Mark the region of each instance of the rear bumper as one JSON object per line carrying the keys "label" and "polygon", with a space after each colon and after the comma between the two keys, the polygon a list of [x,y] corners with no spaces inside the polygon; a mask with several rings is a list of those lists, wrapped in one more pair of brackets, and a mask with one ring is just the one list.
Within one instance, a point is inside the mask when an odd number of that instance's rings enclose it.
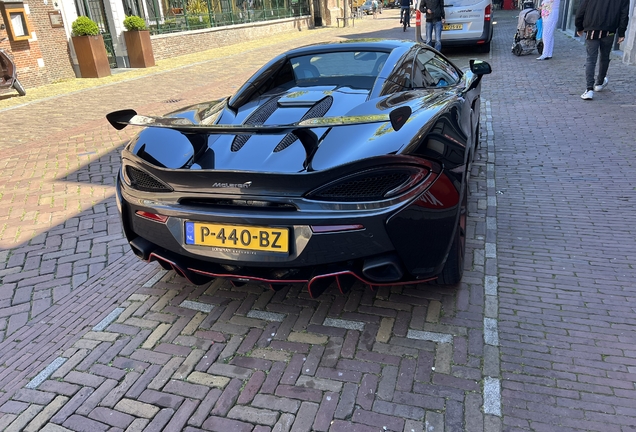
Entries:
{"label": "rear bumper", "polygon": [[[336,281],[342,290],[357,280],[370,285],[390,285],[420,282],[433,279],[443,267],[454,232],[458,207],[452,202],[454,195],[445,201],[439,192],[436,196],[446,202],[445,209],[430,205],[430,192],[438,182],[425,191],[419,191],[411,199],[383,208],[352,212],[334,212],[315,214],[299,212],[271,214],[263,213],[227,215],[220,212],[202,211],[196,212],[191,208],[181,208],[177,205],[165,205],[140,198],[138,191],[131,190],[118,179],[116,195],[126,235],[134,252],[140,259],[159,262],[166,268],[172,268],[195,283],[210,277],[221,277],[243,282],[252,281],[271,284],[290,283],[308,283],[313,296],[320,291],[325,283]],[[289,253],[257,252],[185,244],[185,225],[187,221],[270,227],[287,227],[290,231]],[[363,225],[362,229],[346,231],[314,232],[311,227],[336,225]],[[150,220],[136,214],[137,210],[169,216],[165,223]]]}
{"label": "rear bumper", "polygon": [[[493,28],[491,20],[484,27],[482,34],[476,37],[447,39],[450,35],[446,32],[442,31],[442,46],[450,47],[482,45],[491,42],[493,35]],[[425,29],[422,36],[425,37]]]}

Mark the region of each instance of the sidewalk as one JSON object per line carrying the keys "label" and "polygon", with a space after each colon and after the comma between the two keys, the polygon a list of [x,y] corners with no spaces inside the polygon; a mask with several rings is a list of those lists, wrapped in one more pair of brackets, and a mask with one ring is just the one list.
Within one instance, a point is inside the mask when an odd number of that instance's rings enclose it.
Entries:
{"label": "sidewalk", "polygon": [[499,305],[498,315],[504,431],[611,431],[636,431],[636,353],[633,349],[636,338],[636,269],[633,264],[636,257],[636,174],[635,167],[636,108],[632,91],[636,69],[613,57],[608,71],[609,85],[603,92],[595,92],[594,101],[581,101],[580,96],[585,90],[585,48],[581,42],[562,33],[556,33],[553,59],[546,61],[536,61],[537,54],[518,58],[510,53],[513,30],[502,19],[502,28],[510,28],[504,39],[499,31],[494,47],[493,74],[484,84],[484,95],[491,100],[494,140],[496,151],[494,176],[491,185],[497,206],[491,225],[496,225],[496,265],[493,269],[493,284],[498,293]]}

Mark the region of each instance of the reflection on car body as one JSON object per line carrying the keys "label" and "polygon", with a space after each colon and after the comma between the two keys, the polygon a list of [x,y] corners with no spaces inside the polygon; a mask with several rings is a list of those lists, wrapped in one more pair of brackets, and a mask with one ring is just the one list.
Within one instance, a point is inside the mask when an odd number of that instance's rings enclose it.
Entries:
{"label": "reflection on car body", "polygon": [[481,75],[491,73],[488,63],[472,61],[470,70],[462,71],[442,55],[424,45],[412,41],[366,40],[307,46],[279,55],[254,74],[233,96],[190,107],[158,118],[124,110],[107,115],[112,125],[119,129],[131,125],[145,127],[123,148],[121,169],[117,182],[117,198],[126,237],[138,258],[159,263],[198,284],[219,277],[242,282],[264,282],[275,288],[288,283],[306,283],[312,296],[317,296],[333,282],[344,292],[357,280],[372,286],[402,284],[436,280],[447,285],[459,282],[463,272],[469,168],[479,137]]}

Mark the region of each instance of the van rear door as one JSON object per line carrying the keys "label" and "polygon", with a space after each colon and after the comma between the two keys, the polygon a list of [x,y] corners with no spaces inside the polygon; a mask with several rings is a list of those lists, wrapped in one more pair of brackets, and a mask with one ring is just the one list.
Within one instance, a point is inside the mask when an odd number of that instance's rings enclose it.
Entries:
{"label": "van rear door", "polygon": [[485,25],[491,25],[490,16],[492,9],[492,0],[445,0],[445,9],[446,21],[442,33],[442,41],[460,41],[475,42],[481,38],[484,33]]}

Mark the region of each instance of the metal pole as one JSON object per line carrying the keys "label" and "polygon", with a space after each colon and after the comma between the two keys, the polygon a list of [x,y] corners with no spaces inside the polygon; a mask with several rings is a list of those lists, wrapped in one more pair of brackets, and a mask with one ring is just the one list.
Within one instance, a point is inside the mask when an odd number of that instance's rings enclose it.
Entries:
{"label": "metal pole", "polygon": [[344,27],[348,27],[349,21],[349,20],[351,13],[349,5],[349,0],[344,0],[343,6],[344,8]]}
{"label": "metal pole", "polygon": [[421,29],[421,13],[418,7],[416,10],[416,42],[425,42],[422,38]]}

